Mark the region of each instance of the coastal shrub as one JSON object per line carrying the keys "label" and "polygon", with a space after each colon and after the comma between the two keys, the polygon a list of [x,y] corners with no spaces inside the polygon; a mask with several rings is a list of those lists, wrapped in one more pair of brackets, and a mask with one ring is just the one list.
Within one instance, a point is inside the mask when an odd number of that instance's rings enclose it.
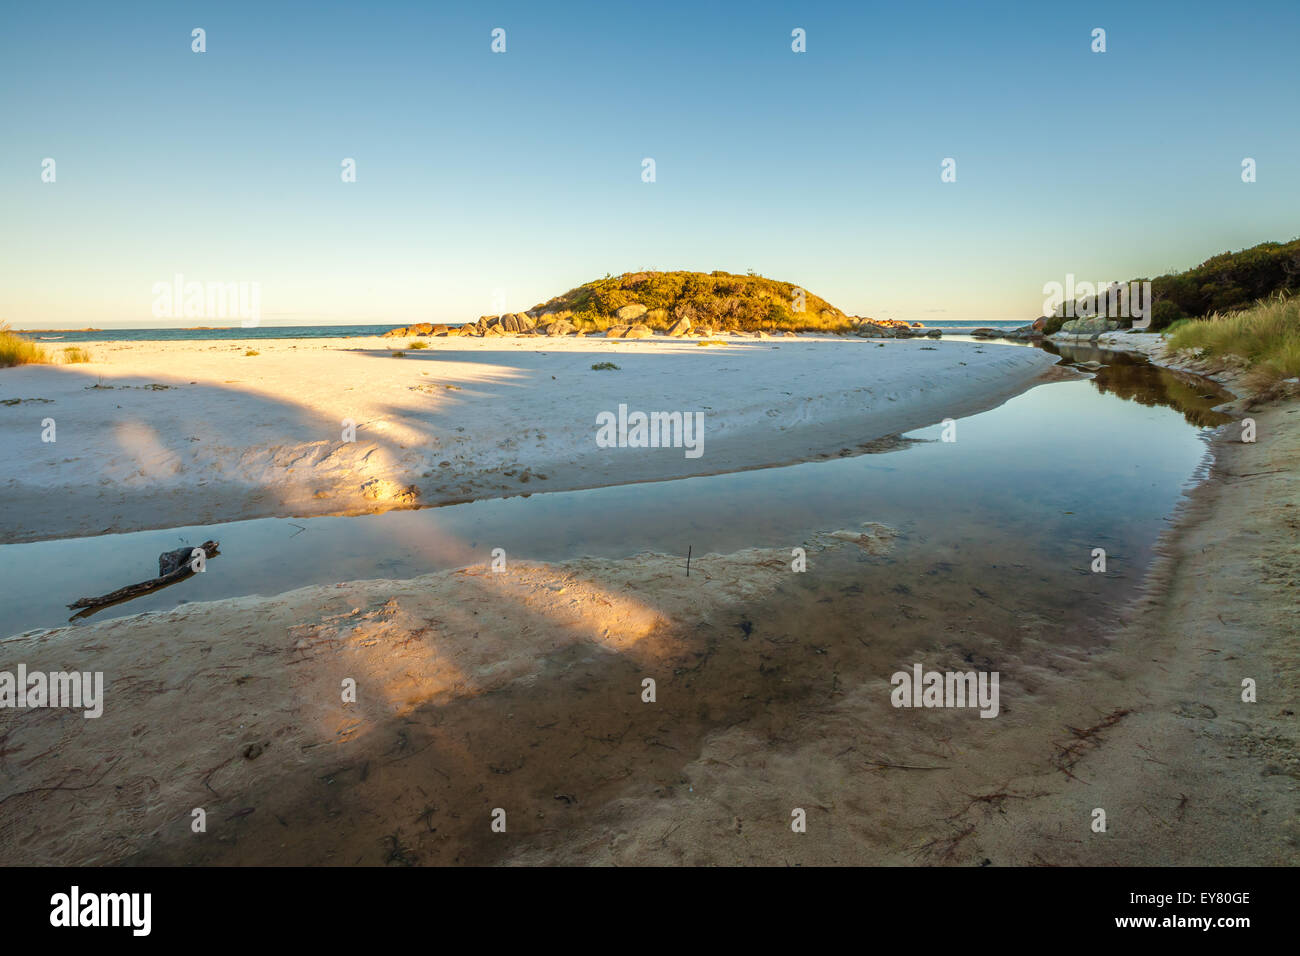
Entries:
{"label": "coastal shrub", "polygon": [[245,351],[245,357],[257,356],[261,353],[256,350],[250,350]]}
{"label": "coastal shrub", "polygon": [[70,364],[89,363],[92,359],[88,350],[75,346],[68,346],[63,349],[63,360],[65,364]]}
{"label": "coastal shrub", "polygon": [[1183,312],[1176,302],[1169,300],[1164,300],[1155,303],[1152,312],[1150,330],[1155,331],[1165,329],[1183,317]]}
{"label": "coastal shrub", "polygon": [[1152,329],[1160,329],[1181,316],[1194,317],[1221,314],[1251,307],[1252,303],[1273,295],[1300,292],[1300,238],[1285,243],[1267,242],[1236,252],[1221,253],[1184,272],[1161,275],[1151,280],[1153,296],[1156,302],[1152,316]]}
{"label": "coastal shrub", "polygon": [[428,343],[423,341],[415,341],[408,343],[407,348],[414,350],[424,349],[428,349]]}
{"label": "coastal shrub", "polygon": [[26,364],[35,364],[47,362],[48,356],[42,347],[10,331],[8,323],[0,323],[0,367],[8,367]]}
{"label": "coastal shrub", "polygon": [[1182,322],[1168,336],[1167,341],[1174,351],[1190,350],[1204,357],[1218,358],[1235,357],[1247,363],[1254,384],[1265,386],[1287,378],[1300,377],[1300,296],[1279,295],[1260,302],[1252,308],[1231,314],[1215,314],[1203,319]]}
{"label": "coastal shrub", "polygon": [[609,361],[594,363],[591,367],[592,370],[621,370],[619,366]]}

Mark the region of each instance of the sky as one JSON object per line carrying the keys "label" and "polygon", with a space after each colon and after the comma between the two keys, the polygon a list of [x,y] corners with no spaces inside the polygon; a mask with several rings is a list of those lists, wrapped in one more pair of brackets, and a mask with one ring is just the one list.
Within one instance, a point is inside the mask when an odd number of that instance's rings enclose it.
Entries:
{"label": "sky", "polygon": [[[262,325],[458,321],[528,308],[594,277],[650,269],[750,271],[799,284],[849,313],[938,324],[945,320],[1029,321],[1041,313],[1046,282],[1122,280],[1190,267],[1219,252],[1300,236],[1300,2],[842,3],[227,3],[5,4],[0,17],[0,316],[17,328],[224,325],[229,322],[154,317],[159,282],[258,283]],[[956,182],[940,181],[944,159],[955,159]],[[1244,158],[1256,160],[1257,181],[1242,182]],[[794,28],[806,31],[806,53],[792,51]],[[1105,29],[1106,52],[1092,52],[1094,28]],[[206,52],[192,51],[194,28],[205,30]],[[355,160],[356,182],[343,182],[343,160]],[[505,30],[505,53],[491,50],[496,28]],[[654,159],[654,182],[643,182],[644,159]]]}

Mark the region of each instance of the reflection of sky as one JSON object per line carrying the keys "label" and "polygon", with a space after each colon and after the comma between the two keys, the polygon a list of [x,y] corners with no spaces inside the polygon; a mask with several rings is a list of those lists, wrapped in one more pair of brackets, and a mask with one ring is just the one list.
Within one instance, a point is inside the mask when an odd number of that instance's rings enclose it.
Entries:
{"label": "reflection of sky", "polygon": [[726,553],[749,547],[794,547],[816,533],[878,521],[896,527],[921,546],[960,542],[969,549],[990,536],[1021,541],[1016,561],[1068,568],[1093,547],[1105,545],[1127,582],[1136,583],[1157,534],[1207,447],[1178,411],[1104,396],[1087,380],[1038,386],[989,412],[958,420],[955,443],[942,443],[938,424],[909,434],[923,442],[899,451],[732,474],[565,493],[553,493],[370,516],[273,519],[0,547],[2,634],[66,621],[65,603],[156,575],[158,553],[211,538],[220,541],[223,554],[209,562],[208,572],[161,592],[111,609],[95,618],[174,607],[178,600],[205,600],[366,578],[400,578],[489,560],[492,548],[504,548],[509,559],[557,560],[582,555],[620,557],[640,551]]}

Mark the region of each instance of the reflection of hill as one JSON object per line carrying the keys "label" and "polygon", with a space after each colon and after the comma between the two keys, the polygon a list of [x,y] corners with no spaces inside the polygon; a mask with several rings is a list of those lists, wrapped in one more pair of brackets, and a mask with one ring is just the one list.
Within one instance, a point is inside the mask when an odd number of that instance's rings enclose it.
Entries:
{"label": "reflection of hill", "polygon": [[1215,426],[1231,421],[1230,416],[1212,410],[1214,406],[1231,400],[1232,396],[1215,384],[1200,377],[1155,366],[1142,357],[1127,353],[1104,350],[1089,346],[1053,344],[1045,346],[1045,350],[1061,356],[1063,363],[1099,362],[1105,366],[1096,372],[1093,384],[1099,391],[1147,406],[1171,407],[1181,412],[1188,423],[1200,427]]}

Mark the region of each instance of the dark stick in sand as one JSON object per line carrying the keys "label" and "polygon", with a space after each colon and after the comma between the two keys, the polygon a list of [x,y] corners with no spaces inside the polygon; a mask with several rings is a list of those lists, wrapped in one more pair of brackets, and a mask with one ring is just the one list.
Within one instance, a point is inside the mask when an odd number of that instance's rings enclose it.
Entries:
{"label": "dark stick in sand", "polygon": [[[195,548],[188,547],[165,553],[159,556],[159,577],[128,586],[98,597],[82,598],[68,605],[70,609],[84,609],[78,616],[91,613],[97,609],[148,593],[189,577],[194,573],[191,563]],[[207,541],[200,546],[206,560],[219,554],[219,542]]]}

